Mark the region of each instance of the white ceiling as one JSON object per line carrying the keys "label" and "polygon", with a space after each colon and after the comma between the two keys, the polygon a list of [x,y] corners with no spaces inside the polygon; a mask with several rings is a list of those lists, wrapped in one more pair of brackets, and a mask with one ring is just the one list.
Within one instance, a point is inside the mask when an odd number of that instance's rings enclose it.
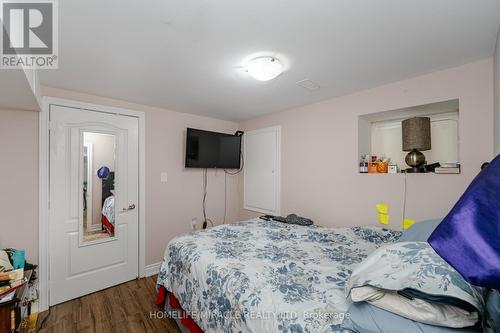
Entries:
{"label": "white ceiling", "polygon": [[[302,105],[488,57],[493,54],[496,31],[500,21],[500,0],[247,0],[120,0],[82,0],[78,1],[59,1],[60,29],[59,69],[41,71],[41,84],[175,110],[231,120],[241,120]],[[249,55],[260,55],[263,51],[279,57],[288,69],[276,79],[265,83],[252,80],[240,67]],[[320,85],[321,89],[310,92],[294,83],[307,78]]]}

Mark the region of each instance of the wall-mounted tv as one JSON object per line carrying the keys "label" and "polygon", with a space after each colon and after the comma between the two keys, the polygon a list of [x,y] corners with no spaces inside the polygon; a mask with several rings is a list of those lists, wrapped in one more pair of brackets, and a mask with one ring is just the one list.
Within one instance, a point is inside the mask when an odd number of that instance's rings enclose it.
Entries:
{"label": "wall-mounted tv", "polygon": [[187,130],[186,150],[185,165],[186,168],[209,168],[232,169],[240,169],[241,141],[241,135],[227,134],[189,128]]}

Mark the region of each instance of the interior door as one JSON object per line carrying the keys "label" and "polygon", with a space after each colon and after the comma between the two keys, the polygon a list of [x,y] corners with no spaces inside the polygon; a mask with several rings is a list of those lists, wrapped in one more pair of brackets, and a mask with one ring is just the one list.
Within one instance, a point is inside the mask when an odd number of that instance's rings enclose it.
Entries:
{"label": "interior door", "polygon": [[50,251],[50,306],[131,280],[138,277],[138,119],[134,117],[50,105],[50,198],[49,217],[50,231],[49,235]]}
{"label": "interior door", "polygon": [[250,131],[245,132],[244,137],[244,208],[248,210],[275,215],[280,215],[280,127],[277,126]]}

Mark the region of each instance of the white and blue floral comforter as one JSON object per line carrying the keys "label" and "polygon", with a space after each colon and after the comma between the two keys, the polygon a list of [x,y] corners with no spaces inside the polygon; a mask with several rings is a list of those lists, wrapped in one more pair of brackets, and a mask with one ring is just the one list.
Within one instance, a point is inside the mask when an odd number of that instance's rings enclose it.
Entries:
{"label": "white and blue floral comforter", "polygon": [[184,308],[205,332],[337,332],[348,308],[344,288],[354,266],[359,263],[382,244],[396,241],[401,236],[399,232],[373,227],[360,227],[332,229],[315,226],[299,226],[256,219],[248,221],[218,226],[210,229],[197,231],[175,238],[168,244],[157,282],[174,294]]}

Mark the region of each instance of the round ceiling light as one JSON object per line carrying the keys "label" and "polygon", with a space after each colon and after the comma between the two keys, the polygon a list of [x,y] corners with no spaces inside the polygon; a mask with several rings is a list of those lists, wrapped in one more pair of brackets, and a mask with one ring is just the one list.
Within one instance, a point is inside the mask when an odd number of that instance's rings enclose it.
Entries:
{"label": "round ceiling light", "polygon": [[245,67],[246,72],[247,72],[255,79],[261,81],[266,81],[271,80],[275,78],[283,72],[283,66],[281,62],[277,58],[270,56],[261,56],[253,59],[249,61]]}

